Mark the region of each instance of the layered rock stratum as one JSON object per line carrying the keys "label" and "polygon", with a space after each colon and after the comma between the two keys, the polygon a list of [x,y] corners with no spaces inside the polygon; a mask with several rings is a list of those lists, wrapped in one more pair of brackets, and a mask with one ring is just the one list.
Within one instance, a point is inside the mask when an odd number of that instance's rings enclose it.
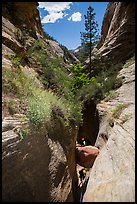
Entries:
{"label": "layered rock stratum", "polygon": [[[89,177],[86,191],[84,195],[83,201],[94,202],[100,201],[109,202],[134,202],[135,200],[135,101],[135,64],[122,68],[118,76],[123,78],[123,83],[121,87],[116,90],[115,98],[101,101],[95,108],[93,103],[89,105],[84,113],[84,125],[78,134],[78,127],[73,123],[66,127],[56,118],[52,118],[51,123],[39,128],[30,127],[30,133],[24,140],[22,137],[21,127],[28,128],[28,122],[23,112],[17,112],[21,102],[10,93],[3,93],[2,105],[3,109],[2,116],[2,196],[4,202],[58,202],[71,202],[75,201],[74,196],[77,192],[75,186],[77,181],[75,153],[76,141],[79,135],[80,139],[85,134],[86,139],[90,140],[91,145],[96,145],[100,150],[98,155],[89,173]],[[78,62],[76,58],[71,54],[67,56],[61,46],[55,41],[43,38],[42,28],[36,2],[3,2],[2,9],[2,63],[3,69],[8,73],[13,67],[13,62],[10,57],[13,56],[20,57],[24,60],[20,67],[27,75],[32,75],[39,87],[44,87],[39,78],[40,74],[39,65],[34,58],[27,57],[27,50],[33,45],[36,40],[42,40],[42,47],[46,52],[48,58],[64,57],[64,62],[62,66],[67,69],[68,67],[67,62]],[[123,62],[131,57],[134,53],[135,31],[135,12],[134,3],[122,2],[109,2],[104,18],[102,28],[102,35],[101,40],[93,52],[96,56],[101,55],[105,62],[111,62],[115,64],[119,62]],[[16,113],[12,114],[9,113],[6,106],[11,99],[15,101]],[[120,111],[119,116],[116,116],[116,111]],[[7,80],[4,76],[2,80]]]}
{"label": "layered rock stratum", "polygon": [[[77,132],[78,131],[74,124],[70,125],[68,128],[63,126],[58,119],[52,118],[50,126],[46,124],[40,128],[29,127],[30,131],[26,138],[23,138],[22,128],[28,129],[28,122],[24,111],[20,113],[20,104],[25,98],[20,101],[18,97],[10,92],[10,86],[6,93],[3,90],[3,97],[2,128],[2,198],[4,202],[46,202],[57,201],[61,202],[68,201],[73,201],[73,181],[76,173],[75,164],[75,147]],[[37,40],[40,40],[43,49],[47,54],[44,58],[56,58],[60,57],[64,58],[64,69],[68,67],[67,60],[78,61],[73,55],[66,56],[64,51],[58,42],[43,38],[43,33],[38,8],[37,10],[38,3],[34,2],[3,2],[2,9],[2,59],[3,73],[7,74],[14,70],[15,72],[20,70],[28,76],[33,76],[33,78],[39,87],[43,88],[40,78],[40,70],[39,65],[35,58],[29,57],[27,51]],[[3,80],[8,87],[8,80],[13,81],[15,78],[9,79],[3,74]],[[15,112],[9,112],[8,103],[12,111],[12,104],[14,102]],[[17,60],[21,58],[22,59],[21,63]]]}
{"label": "layered rock stratum", "polygon": [[[105,12],[102,24],[101,37],[97,45],[93,50],[92,53],[93,58],[92,65],[94,62],[94,57],[97,58],[95,57],[101,56],[101,57],[105,62],[106,63],[111,63],[116,64],[121,62],[125,62],[128,59],[134,55],[135,51],[135,3],[133,2],[109,2],[107,6],[106,12]],[[88,58],[87,63],[89,60]]]}
{"label": "layered rock stratum", "polygon": [[[124,77],[123,84],[120,88],[116,90],[116,98],[106,101],[101,101],[97,106],[100,116],[100,126],[98,136],[95,145],[100,148],[100,152],[94,163],[94,164],[90,172],[90,175],[86,191],[83,200],[85,202],[135,202],[135,63],[125,68],[120,71],[118,77]],[[115,110],[120,117],[113,115]],[[118,107],[123,107],[120,109],[118,111]],[[113,126],[111,124],[113,120]]]}

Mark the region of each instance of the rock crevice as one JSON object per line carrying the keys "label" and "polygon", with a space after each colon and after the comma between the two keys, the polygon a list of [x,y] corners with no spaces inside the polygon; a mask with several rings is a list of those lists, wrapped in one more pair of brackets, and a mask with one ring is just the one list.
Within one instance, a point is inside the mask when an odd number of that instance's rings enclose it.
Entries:
{"label": "rock crevice", "polygon": [[[86,191],[84,195],[83,201],[86,202],[135,202],[135,87],[134,76],[135,64],[133,64],[128,67],[121,70],[118,77],[121,76],[126,76],[122,86],[117,90],[118,93],[116,98],[111,100],[107,102],[103,101],[97,105],[100,114],[104,114],[101,119],[100,128],[97,139],[95,145],[100,147],[100,153],[97,158],[91,170],[89,179]],[[113,116],[110,111],[117,107],[120,103],[125,104],[129,104],[123,108],[119,117],[117,118],[113,118],[113,124],[112,128],[109,124],[109,119]],[[104,140],[104,134],[107,135],[107,141]],[[126,82],[128,79],[128,85]]]}

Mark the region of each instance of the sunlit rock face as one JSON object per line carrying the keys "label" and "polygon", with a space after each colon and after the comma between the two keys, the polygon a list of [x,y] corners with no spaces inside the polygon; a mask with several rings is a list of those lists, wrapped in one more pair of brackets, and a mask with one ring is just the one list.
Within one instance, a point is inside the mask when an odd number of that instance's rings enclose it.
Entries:
{"label": "sunlit rock face", "polygon": [[[102,56],[102,59],[108,63],[109,62],[116,64],[120,62],[124,62],[134,54],[135,50],[135,3],[133,2],[109,2],[106,10],[102,24],[101,38],[99,42],[92,52],[92,56],[95,55],[95,57],[100,56],[98,55]],[[93,59],[94,61],[94,56]]]}
{"label": "sunlit rock face", "polygon": [[[122,69],[117,77],[124,77],[123,83],[121,87],[116,91],[117,95],[114,99],[107,101],[108,102],[103,101],[96,106],[101,116],[100,127],[97,139],[95,145],[99,147],[100,152],[94,163],[94,164],[91,170],[89,179],[86,191],[83,200],[85,202],[135,202],[135,64],[133,64],[128,67]],[[123,108],[119,117],[117,118],[113,118],[113,125],[111,125],[112,118],[111,111],[115,109],[119,104],[123,104],[124,108]]]}

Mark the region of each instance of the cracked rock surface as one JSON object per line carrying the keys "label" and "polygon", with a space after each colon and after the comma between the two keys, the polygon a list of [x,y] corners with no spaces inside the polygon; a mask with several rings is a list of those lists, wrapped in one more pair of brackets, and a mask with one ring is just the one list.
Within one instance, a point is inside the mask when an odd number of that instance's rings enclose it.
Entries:
{"label": "cracked rock surface", "polygon": [[[121,70],[119,74],[120,76],[124,76],[123,85],[117,90],[118,96],[114,99],[107,102],[102,101],[98,106],[99,111],[104,111],[104,117],[102,116],[100,127],[100,129],[96,143],[97,146],[100,146],[100,153],[95,162],[91,170],[89,179],[86,191],[84,195],[83,201],[86,202],[135,202],[135,79],[135,73],[134,75],[135,68],[135,64],[133,64],[128,67]],[[114,118],[114,124],[112,128],[109,124],[109,116],[107,117],[105,116],[111,114],[111,110],[121,103],[123,104],[127,104],[120,114],[119,118]],[[103,137],[103,132],[106,137],[106,141]]]}

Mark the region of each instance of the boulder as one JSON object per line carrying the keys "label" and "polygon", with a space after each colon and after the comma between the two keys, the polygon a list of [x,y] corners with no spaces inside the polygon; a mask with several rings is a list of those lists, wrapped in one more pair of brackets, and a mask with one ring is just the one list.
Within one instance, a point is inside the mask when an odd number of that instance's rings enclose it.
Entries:
{"label": "boulder", "polygon": [[83,146],[85,147],[79,146],[77,146],[76,149],[76,162],[80,165],[87,168],[93,167],[92,166],[96,158],[99,153],[99,149],[96,147],[90,145],[88,146]]}

